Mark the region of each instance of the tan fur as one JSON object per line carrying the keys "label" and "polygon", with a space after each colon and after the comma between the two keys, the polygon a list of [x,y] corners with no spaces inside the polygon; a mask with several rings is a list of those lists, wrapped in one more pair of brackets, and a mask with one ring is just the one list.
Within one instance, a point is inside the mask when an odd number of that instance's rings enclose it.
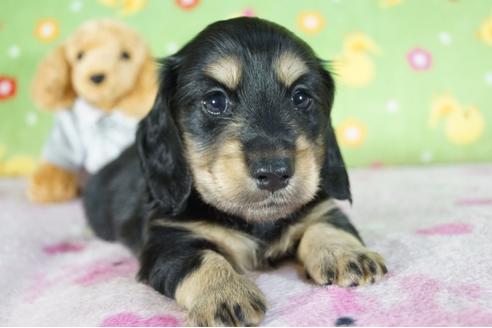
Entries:
{"label": "tan fur", "polygon": [[49,163],[42,163],[36,171],[30,181],[30,184],[28,190],[28,195],[29,199],[42,203],[46,203],[66,201],[76,197],[79,192],[78,178],[76,174]]}
{"label": "tan fur", "polygon": [[[63,45],[56,48],[42,61],[34,78],[32,88],[33,99],[39,107],[49,110],[56,110],[68,107],[72,104],[76,97],[82,97],[96,107],[108,111],[119,109],[132,116],[139,118],[143,117],[150,109],[157,90],[156,82],[157,80],[152,57],[144,41],[131,29],[117,22],[110,20],[98,20],[85,23],[68,38]],[[89,80],[92,74],[105,74],[106,78],[101,84],[95,85]],[[121,60],[120,55],[123,50],[129,51],[131,58],[127,61]],[[83,51],[83,58],[79,61],[76,56]]]}
{"label": "tan fur", "polygon": [[273,260],[282,257],[294,248],[300,240],[308,226],[325,218],[327,213],[337,207],[336,203],[331,198],[318,204],[304,217],[297,223],[292,225],[283,233],[279,239],[269,245],[265,252],[265,258]]}
{"label": "tan fur", "polygon": [[132,90],[115,104],[115,108],[119,109],[126,114],[135,118],[141,118],[145,116],[151,108],[154,101],[157,90],[157,83],[155,75],[155,62],[153,58],[149,56],[146,56],[145,60],[136,78],[136,81]]}
{"label": "tan fur", "polygon": [[278,78],[285,86],[289,87],[302,75],[308,72],[308,68],[305,62],[294,54],[290,52],[283,52],[277,59],[274,64],[274,68]]}
{"label": "tan fur", "polygon": [[205,73],[209,75],[213,78],[226,86],[230,89],[234,90],[239,84],[242,72],[241,67],[241,62],[234,56],[229,56],[222,58],[217,61],[210,64],[205,68]]}
{"label": "tan fur", "polygon": [[257,257],[258,243],[252,236],[242,233],[236,230],[226,228],[222,226],[203,221],[178,223],[164,220],[156,220],[153,224],[165,226],[175,226],[187,229],[196,235],[210,241],[219,247],[222,252],[226,253],[228,259],[237,271],[242,272],[254,270],[260,266],[260,261]]}
{"label": "tan fur", "polygon": [[[319,222],[308,226],[301,239],[297,252],[298,258],[303,264],[306,271],[313,280],[315,282],[319,284],[336,284],[345,287],[359,285],[369,284],[382,278],[386,270],[382,257],[377,253],[371,251],[364,246],[352,235],[344,231],[338,229],[325,222]],[[375,271],[371,273],[370,266],[372,262]]]}
{"label": "tan fur", "polygon": [[287,187],[274,194],[258,189],[255,182],[250,176],[240,142],[233,134],[241,127],[234,126],[225,139],[226,140],[219,148],[201,149],[188,133],[184,135],[185,151],[192,173],[196,187],[206,202],[224,211],[241,216],[248,220],[257,221],[278,219],[291,213],[314,197],[319,186],[319,171],[321,167],[322,149],[320,145],[312,145],[302,136],[297,141],[295,159],[296,172]]}
{"label": "tan fur", "polygon": [[38,107],[49,110],[54,110],[71,106],[76,97],[76,94],[71,82],[71,67],[67,59],[65,46],[63,45],[57,47],[43,59],[39,66],[33,81],[32,90],[33,99]]}
{"label": "tan fur", "polygon": [[[265,312],[256,305],[257,301],[266,304],[265,299],[261,291],[251,282],[236,272],[226,259],[217,253],[210,251],[203,252],[203,260],[201,266],[195,271],[190,274],[178,285],[175,295],[176,302],[180,305],[189,310],[189,320],[191,325],[209,326],[224,325],[216,316],[216,314],[224,304],[232,314],[234,312],[234,307],[237,303],[241,308],[244,314],[244,318],[246,323],[255,325],[259,324]],[[233,325],[241,325],[240,322],[235,321]]]}

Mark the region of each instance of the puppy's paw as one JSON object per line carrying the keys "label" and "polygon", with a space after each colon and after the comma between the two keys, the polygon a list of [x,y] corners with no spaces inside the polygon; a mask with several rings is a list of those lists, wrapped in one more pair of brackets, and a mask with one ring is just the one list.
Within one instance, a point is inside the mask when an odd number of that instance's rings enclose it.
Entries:
{"label": "puppy's paw", "polygon": [[264,316],[266,309],[266,304],[264,296],[256,286],[245,278],[239,275],[236,275],[221,286],[207,291],[208,292],[197,299],[189,312],[189,321],[191,325],[196,326],[255,326],[259,324]]}
{"label": "puppy's paw", "polygon": [[49,163],[44,163],[35,172],[31,179],[27,194],[30,200],[34,202],[42,203],[61,202],[70,200],[77,197],[79,191],[78,180],[76,174]]}
{"label": "puppy's paw", "polygon": [[327,285],[335,284],[344,287],[352,287],[374,283],[379,280],[388,272],[382,257],[378,253],[371,251],[364,247],[355,247],[348,245],[339,245],[335,244],[332,246],[322,247],[304,258],[304,266],[306,271],[306,275],[318,284]]}

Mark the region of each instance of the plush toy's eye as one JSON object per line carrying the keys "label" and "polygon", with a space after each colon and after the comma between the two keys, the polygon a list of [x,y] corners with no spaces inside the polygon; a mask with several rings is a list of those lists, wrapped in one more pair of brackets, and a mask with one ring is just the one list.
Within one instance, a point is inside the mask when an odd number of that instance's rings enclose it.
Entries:
{"label": "plush toy's eye", "polygon": [[84,54],[84,52],[83,51],[79,51],[77,54],[77,60],[81,60],[83,58]]}
{"label": "plush toy's eye", "polygon": [[305,91],[301,90],[296,90],[292,96],[292,101],[295,107],[302,110],[309,108],[311,104],[312,100],[311,98]]}
{"label": "plush toy's eye", "polygon": [[229,102],[226,96],[223,92],[219,91],[214,91],[202,100],[202,104],[205,110],[209,113],[213,115],[219,115],[224,113],[227,109],[229,105]]}
{"label": "plush toy's eye", "polygon": [[130,52],[124,51],[122,51],[120,57],[121,59],[125,60],[129,60],[131,57],[129,53]]}

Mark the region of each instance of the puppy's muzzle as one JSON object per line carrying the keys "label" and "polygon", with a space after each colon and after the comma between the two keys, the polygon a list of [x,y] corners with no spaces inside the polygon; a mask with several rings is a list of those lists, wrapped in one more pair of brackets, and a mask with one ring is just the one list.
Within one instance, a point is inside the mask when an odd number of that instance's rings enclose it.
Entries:
{"label": "puppy's muzzle", "polygon": [[294,168],[293,161],[289,158],[284,158],[274,157],[272,158],[261,158],[256,160],[250,164],[250,175],[254,178],[259,189],[270,191],[272,193],[285,187],[289,184],[289,180],[294,173]]}

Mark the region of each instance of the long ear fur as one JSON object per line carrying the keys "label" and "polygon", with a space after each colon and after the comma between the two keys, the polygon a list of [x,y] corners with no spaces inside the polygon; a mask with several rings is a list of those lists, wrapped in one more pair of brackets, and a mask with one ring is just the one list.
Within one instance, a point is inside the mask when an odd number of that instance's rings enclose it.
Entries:
{"label": "long ear fur", "polygon": [[57,47],[47,56],[43,60],[38,67],[32,86],[32,94],[34,101],[38,107],[48,110],[56,110],[65,108],[72,105],[76,97],[71,80],[71,67],[67,60],[65,53],[65,47],[62,45]]}
{"label": "long ear fur", "polygon": [[335,87],[333,79],[327,71],[322,70],[323,79],[325,90],[327,90],[326,97],[328,120],[325,133],[325,156],[323,166],[321,172],[322,179],[321,184],[322,188],[328,196],[338,199],[352,201],[349,180],[344,161],[337,142],[335,133],[331,123],[331,109],[333,101]]}
{"label": "long ear fur", "polygon": [[120,102],[114,106],[121,109],[130,116],[140,119],[146,115],[151,107],[154,100],[155,100],[157,91],[157,68],[154,60],[148,52],[141,66],[140,71],[135,81],[134,87],[129,94],[124,97]]}
{"label": "long ear fur", "polygon": [[164,68],[161,74],[161,79],[158,93],[152,109],[148,115],[140,122],[137,134],[137,144],[142,168],[152,201],[151,205],[159,209],[159,211],[173,216],[179,214],[184,208],[191,189],[192,182],[182,151],[182,144],[178,128],[173,117],[172,107],[177,77],[177,69],[178,61],[174,56],[166,59]]}

